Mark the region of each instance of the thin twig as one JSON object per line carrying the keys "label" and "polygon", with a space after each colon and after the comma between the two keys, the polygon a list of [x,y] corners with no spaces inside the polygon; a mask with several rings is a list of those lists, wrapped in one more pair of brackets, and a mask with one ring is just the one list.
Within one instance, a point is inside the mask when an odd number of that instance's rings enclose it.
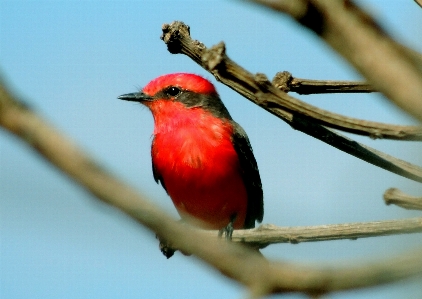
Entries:
{"label": "thin twig", "polygon": [[409,210],[422,210],[422,197],[416,197],[406,194],[398,189],[394,188],[389,188],[384,194],[384,200],[387,205],[393,204]]}
{"label": "thin twig", "polygon": [[[293,128],[301,131],[320,140],[367,162],[397,174],[416,181],[422,182],[422,168],[393,157],[349,139],[324,127],[311,118],[298,113],[293,113],[286,110],[278,104],[279,96],[286,97],[287,95],[273,86],[265,77],[258,75],[254,76],[227,57],[224,48],[221,44],[208,50],[203,44],[198,41],[191,39],[188,26],[181,22],[176,21],[170,24],[163,25],[163,33],[162,38],[167,45],[168,49],[171,53],[182,53],[188,56],[215,76],[220,81],[251,101],[290,124]],[[373,128],[372,133],[374,138],[381,137],[383,133],[375,128]],[[394,130],[395,134],[400,133]]]}
{"label": "thin twig", "polygon": [[[411,218],[407,219],[391,220],[368,222],[352,223],[325,225],[297,227],[280,227],[269,224],[259,226],[258,228],[246,230],[235,230],[233,234],[233,241],[246,243],[254,247],[263,248],[271,244],[282,243],[289,243],[296,244],[304,242],[310,242],[351,239],[355,240],[359,238],[364,238],[393,235],[401,234],[418,233],[422,232],[422,218]],[[209,233],[216,236],[218,232],[214,231]]]}
{"label": "thin twig", "polygon": [[352,81],[345,81],[323,80],[315,80],[296,78],[292,76],[292,74],[286,71],[276,73],[272,81],[273,85],[284,92],[293,92],[304,95],[313,94],[340,93],[367,93],[376,92],[370,84],[366,82]]}
{"label": "thin twig", "polygon": [[108,173],[95,161],[77,147],[77,145],[62,135],[39,116],[11,95],[0,82],[0,126],[18,137],[47,160],[101,201],[117,208],[141,224],[186,253],[194,255],[226,276],[235,280],[247,287],[253,298],[273,293],[299,292],[314,295],[337,291],[376,286],[389,283],[422,274],[422,254],[418,251],[411,251],[387,259],[356,266],[356,261],[350,266],[307,266],[291,263],[268,261],[253,251],[233,243],[216,238],[210,238],[207,233],[179,223],[152,204],[130,187]]}

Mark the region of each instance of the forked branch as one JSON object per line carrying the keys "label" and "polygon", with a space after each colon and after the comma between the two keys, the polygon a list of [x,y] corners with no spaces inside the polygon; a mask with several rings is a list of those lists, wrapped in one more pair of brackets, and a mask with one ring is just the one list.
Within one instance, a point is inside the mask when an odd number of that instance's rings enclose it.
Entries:
{"label": "forked branch", "polygon": [[204,68],[210,72],[220,81],[241,94],[246,98],[270,112],[288,121],[296,114],[306,117],[318,124],[352,133],[371,137],[375,139],[380,138],[399,140],[422,140],[422,128],[417,126],[404,126],[387,124],[356,119],[327,111],[311,105],[297,99],[291,96],[272,85],[263,74],[254,75],[249,72],[237,64],[227,56],[226,51],[225,44],[222,42],[208,49],[203,44],[198,41],[190,39],[190,27],[181,22],[176,21],[172,23],[163,25],[163,34],[161,37],[167,45],[169,51],[174,54],[182,53],[188,56]]}
{"label": "forked branch", "polygon": [[325,0],[253,0],[251,1],[264,5],[282,13],[289,15],[299,23],[311,30],[320,37],[335,50],[352,64],[375,88],[400,107],[422,121],[422,55],[417,52],[402,45],[392,39],[389,35],[372,17],[351,1]]}
{"label": "forked branch", "polygon": [[293,77],[292,74],[286,71],[276,73],[271,83],[277,88],[284,92],[294,92],[300,94],[315,94],[338,93],[370,93],[376,91],[368,82],[348,81],[319,80],[302,79]]}
{"label": "forked branch", "polygon": [[[273,86],[264,75],[253,75],[230,59],[225,52],[225,48],[223,43],[208,49],[201,42],[191,39],[188,26],[181,22],[176,21],[170,24],[163,25],[163,33],[162,38],[167,45],[168,49],[171,53],[182,53],[188,56],[204,68],[209,71],[220,81],[251,101],[290,124],[292,127],[365,161],[389,171],[416,181],[422,182],[422,168],[411,164],[356,142],[330,130],[310,115],[320,114],[320,116],[335,115],[331,113],[312,106],[295,99]],[[369,134],[374,138],[384,137],[388,130],[390,138],[420,139],[421,127],[396,126],[390,125],[381,126],[377,123],[351,119],[336,115],[332,120],[331,126],[339,128],[348,131]],[[340,119],[354,120],[351,122],[335,122]],[[344,126],[349,128],[346,130]]]}

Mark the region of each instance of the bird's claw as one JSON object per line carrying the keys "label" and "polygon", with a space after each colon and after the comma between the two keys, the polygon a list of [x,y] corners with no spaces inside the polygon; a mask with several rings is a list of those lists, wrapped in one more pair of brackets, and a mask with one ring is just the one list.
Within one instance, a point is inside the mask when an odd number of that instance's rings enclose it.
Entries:
{"label": "bird's claw", "polygon": [[221,238],[223,234],[225,235],[225,239],[231,241],[233,232],[234,231],[233,222],[231,221],[227,226],[219,230],[218,235]]}

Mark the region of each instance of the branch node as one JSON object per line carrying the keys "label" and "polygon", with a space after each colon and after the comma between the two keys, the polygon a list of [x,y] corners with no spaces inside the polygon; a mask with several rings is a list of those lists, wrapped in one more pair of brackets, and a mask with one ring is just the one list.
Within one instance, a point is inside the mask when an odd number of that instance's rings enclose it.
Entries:
{"label": "branch node", "polygon": [[163,255],[168,259],[172,257],[173,256],[177,249],[173,248],[170,243],[167,242],[162,239],[159,238],[158,235],[156,235],[156,238],[159,239],[159,248]]}
{"label": "branch node", "polygon": [[384,137],[382,133],[381,134],[379,130],[374,130],[370,132],[369,137],[374,140],[379,139],[383,139]]}
{"label": "branch node", "polygon": [[293,77],[291,73],[287,71],[282,71],[284,72],[278,72],[274,77],[272,81],[272,84],[278,89],[282,91],[287,93],[289,92],[291,88],[290,86],[293,79]]}
{"label": "branch node", "polygon": [[294,244],[299,244],[300,242],[297,236],[290,236],[288,240],[289,240],[289,243]]}
{"label": "branch node", "polygon": [[200,51],[204,51],[202,50],[206,49],[205,45],[199,41],[197,40],[193,40],[192,42],[194,46],[200,50]]}
{"label": "branch node", "polygon": [[261,89],[266,90],[268,90],[272,85],[272,83],[271,83],[266,75],[262,73],[257,73],[254,75],[254,79],[255,81]]}
{"label": "branch node", "polygon": [[221,67],[224,62],[226,55],[226,50],[225,43],[221,42],[216,45],[212,46],[209,50],[205,51],[202,57],[202,61],[205,66],[209,71],[214,73],[217,69]]}
{"label": "branch node", "polygon": [[175,21],[170,24],[166,23],[162,25],[162,34],[159,38],[164,41],[167,46],[168,51],[173,54],[177,54],[182,53],[182,46],[180,40],[182,36],[190,36],[190,27],[182,22],[178,21]]}
{"label": "branch node", "polygon": [[396,188],[390,188],[384,192],[383,197],[385,204],[388,205],[393,204],[393,199],[397,193],[397,191],[401,192]]}
{"label": "branch node", "polygon": [[422,198],[420,197],[416,197],[408,195],[396,188],[391,188],[387,190],[386,190],[383,196],[384,200],[387,206],[388,205],[393,204],[408,210],[422,210]]}
{"label": "branch node", "polygon": [[259,231],[272,230],[277,229],[277,226],[273,224],[262,224],[258,226],[255,230]]}

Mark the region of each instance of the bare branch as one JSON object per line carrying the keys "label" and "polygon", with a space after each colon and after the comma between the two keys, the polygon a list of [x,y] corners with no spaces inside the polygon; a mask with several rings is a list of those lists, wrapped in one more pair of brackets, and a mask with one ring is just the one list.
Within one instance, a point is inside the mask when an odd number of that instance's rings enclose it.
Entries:
{"label": "bare branch", "polygon": [[306,95],[311,94],[334,93],[370,93],[375,91],[371,85],[367,82],[349,81],[318,80],[303,79],[299,78],[294,78],[291,73],[284,71],[276,74],[273,79],[272,84],[277,88],[284,92],[293,92]]}
{"label": "bare branch", "polygon": [[[312,242],[336,240],[348,239],[355,240],[359,238],[364,238],[393,235],[402,234],[418,233],[422,232],[422,218],[411,218],[407,219],[391,220],[381,221],[325,225],[297,227],[280,227],[270,224],[262,225],[255,229],[239,230],[234,230],[232,241],[237,242],[245,243],[255,248],[264,248],[270,244],[283,243],[289,243],[296,244],[304,242]],[[210,237],[217,235],[217,231],[210,231]]]}
{"label": "bare branch", "polygon": [[[215,76],[220,81],[256,104],[282,119],[296,129],[376,166],[416,181],[422,182],[422,168],[385,154],[356,142],[332,131],[317,123],[307,114],[292,112],[284,109],[285,100],[299,101],[276,88],[264,77],[258,75],[254,76],[227,57],[224,47],[220,44],[208,50],[201,42],[191,39],[188,26],[181,22],[175,22],[163,25],[163,33],[162,38],[167,45],[168,49],[172,53],[182,53],[188,56]],[[420,127],[390,126],[390,133],[398,138],[399,134],[408,138],[418,139]],[[385,132],[375,125],[369,130],[374,138],[382,137]],[[371,122],[358,121],[366,126],[375,124]],[[310,109],[321,110],[307,104],[303,104]],[[413,128],[413,133],[409,135],[409,128]],[[302,107],[301,101],[296,107]],[[407,128],[404,132],[399,128]],[[279,101],[284,101],[282,106]]]}
{"label": "bare branch", "polygon": [[213,74],[220,81],[241,94],[246,98],[270,112],[282,118],[291,119],[293,114],[300,114],[311,119],[320,124],[337,129],[374,138],[380,138],[400,140],[422,140],[422,128],[417,126],[403,126],[386,124],[356,119],[333,113],[316,107],[301,101],[274,87],[263,74],[253,75],[237,64],[226,55],[225,43],[221,43],[208,49],[201,43],[191,39],[188,26],[181,22],[173,22],[172,24],[163,24],[163,34],[161,37],[167,45],[169,51],[174,54],[179,53],[187,55],[204,68]]}
{"label": "bare branch", "polygon": [[[254,248],[264,248],[271,244],[286,243],[296,244],[304,242],[313,242],[337,240],[356,240],[360,238],[365,238],[394,235],[418,233],[422,232],[422,218],[407,218],[409,219],[386,220],[382,221],[364,222],[311,226],[295,227],[281,227],[271,224],[265,224],[253,229],[234,230],[232,241],[242,243]],[[219,231],[207,231],[210,238],[217,237]],[[172,251],[178,248],[171,247]]]}
{"label": "bare branch", "polygon": [[416,197],[406,194],[398,189],[394,188],[389,188],[384,194],[384,200],[387,205],[393,204],[409,210],[422,210],[422,197]]}
{"label": "bare branch", "polygon": [[280,12],[287,13],[299,22],[316,33],[351,63],[365,76],[374,87],[403,109],[420,120],[422,120],[422,108],[414,109],[421,106],[422,98],[422,63],[421,54],[407,48],[394,41],[370,16],[350,1],[324,0],[254,0],[253,2],[260,3]]}

